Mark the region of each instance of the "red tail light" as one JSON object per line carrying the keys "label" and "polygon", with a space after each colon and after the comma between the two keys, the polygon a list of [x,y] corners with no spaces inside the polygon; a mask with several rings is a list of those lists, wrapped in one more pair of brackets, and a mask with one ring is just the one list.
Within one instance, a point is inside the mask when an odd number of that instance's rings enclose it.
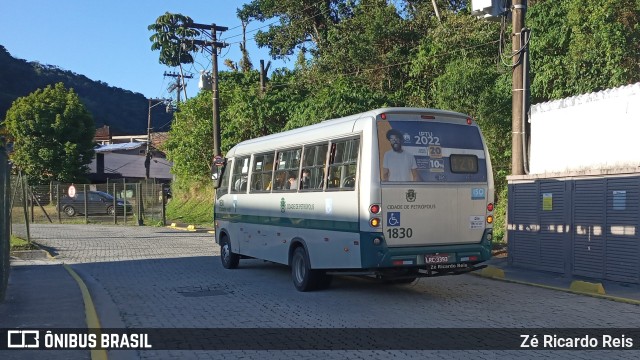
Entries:
{"label": "red tail light", "polygon": [[489,203],[487,206],[487,211],[491,212],[492,211],[494,210],[494,206],[493,203]]}
{"label": "red tail light", "polygon": [[373,214],[378,214],[380,211],[380,206],[376,204],[372,204],[370,207],[370,212]]}

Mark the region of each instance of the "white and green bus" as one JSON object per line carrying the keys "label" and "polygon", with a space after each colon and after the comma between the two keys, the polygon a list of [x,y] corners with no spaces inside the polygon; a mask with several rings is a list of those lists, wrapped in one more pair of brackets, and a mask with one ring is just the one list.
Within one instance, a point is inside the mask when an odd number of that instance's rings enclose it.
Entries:
{"label": "white and green bus", "polygon": [[333,274],[368,275],[398,283],[412,282],[418,277],[458,274],[479,269],[491,255],[494,187],[489,153],[477,124],[468,116],[455,112],[421,108],[384,108],[241,142],[215,163],[216,195],[214,210],[215,238],[221,249],[222,265],[228,269],[236,268],[242,258],[261,259],[290,266],[294,285],[300,292],[329,287]]}

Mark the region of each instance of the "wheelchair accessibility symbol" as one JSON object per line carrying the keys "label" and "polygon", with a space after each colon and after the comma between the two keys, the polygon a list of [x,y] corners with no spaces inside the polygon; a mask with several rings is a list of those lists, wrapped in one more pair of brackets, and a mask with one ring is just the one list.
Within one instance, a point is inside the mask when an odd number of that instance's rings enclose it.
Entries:
{"label": "wheelchair accessibility symbol", "polygon": [[400,212],[388,212],[387,215],[387,226],[400,226]]}

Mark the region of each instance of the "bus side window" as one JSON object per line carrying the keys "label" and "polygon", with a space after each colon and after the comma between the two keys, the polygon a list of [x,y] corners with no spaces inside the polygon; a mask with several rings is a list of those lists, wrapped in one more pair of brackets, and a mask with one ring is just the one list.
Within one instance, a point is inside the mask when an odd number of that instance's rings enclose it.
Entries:
{"label": "bus side window", "polygon": [[219,188],[217,188],[215,193],[217,198],[219,198],[229,192],[229,179],[232,167],[231,166],[231,162],[230,160],[227,164],[223,173]]}
{"label": "bus side window", "polygon": [[302,190],[313,191],[322,191],[324,184],[324,171],[327,155],[328,144],[324,143],[324,144],[305,146],[303,154],[303,161],[300,184]]}
{"label": "bus side window", "polygon": [[359,139],[351,139],[343,141],[338,141],[332,144],[332,152],[330,158],[329,171],[328,188],[347,190],[351,190],[355,189],[359,145]]}
{"label": "bus side window", "polygon": [[248,179],[249,157],[245,157],[243,158],[236,158],[234,162],[232,178],[232,182],[231,193],[241,193],[246,192],[247,185]]}
{"label": "bus side window", "polygon": [[277,152],[276,161],[276,168],[274,178],[274,183],[273,190],[280,191],[296,191],[298,187],[297,185],[298,181],[298,174],[300,170],[300,162],[302,151],[301,147],[296,149],[285,150]]}
{"label": "bus side window", "polygon": [[274,154],[272,153],[256,155],[255,154],[254,159],[253,168],[251,176],[251,185],[250,192],[266,192],[270,190],[271,179],[273,172]]}

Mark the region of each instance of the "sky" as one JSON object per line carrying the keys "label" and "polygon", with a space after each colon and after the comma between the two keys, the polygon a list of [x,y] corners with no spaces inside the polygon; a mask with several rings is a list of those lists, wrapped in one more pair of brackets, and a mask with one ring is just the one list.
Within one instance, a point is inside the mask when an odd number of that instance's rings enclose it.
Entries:
{"label": "sky", "polygon": [[[166,72],[178,72],[178,68],[168,67],[159,63],[159,51],[152,51],[150,37],[153,33],[146,28],[165,12],[178,13],[191,17],[194,22],[228,27],[228,31],[218,34],[218,40],[231,44],[220,52],[218,59],[219,71],[229,70],[224,64],[224,58],[237,62],[242,58],[239,48],[242,30],[235,11],[249,0],[119,0],[98,1],[94,0],[0,0],[0,43],[13,57],[55,66],[119,88],[142,94],[148,98],[166,98],[172,95],[166,90],[176,79],[162,75]],[[247,31],[247,46],[254,68],[259,68],[260,59],[272,62],[269,72],[276,68],[291,67],[295,59],[291,59],[286,62],[270,60],[267,48],[259,49],[253,39],[257,29],[269,24],[272,20],[264,23],[256,22],[249,24]],[[194,76],[187,84],[187,97],[197,95],[200,70],[211,70],[211,55],[205,51],[195,54],[195,64],[188,64],[183,68]]]}

